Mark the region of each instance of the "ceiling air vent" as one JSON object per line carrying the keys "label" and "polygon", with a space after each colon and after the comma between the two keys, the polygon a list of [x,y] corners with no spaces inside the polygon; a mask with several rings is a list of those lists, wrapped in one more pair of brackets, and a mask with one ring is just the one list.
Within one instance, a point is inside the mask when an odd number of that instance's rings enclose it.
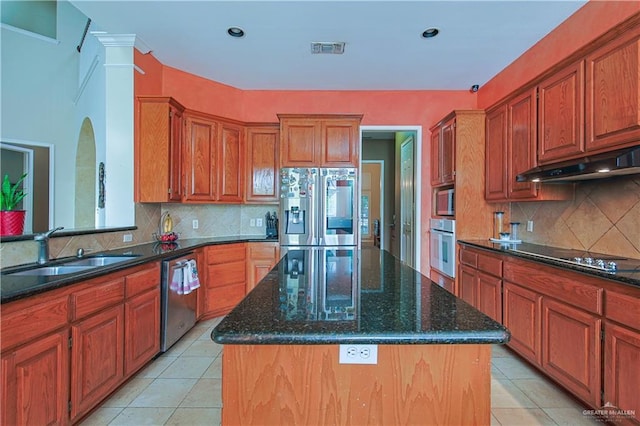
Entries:
{"label": "ceiling air vent", "polygon": [[343,54],[344,52],[345,42],[311,42],[311,54]]}

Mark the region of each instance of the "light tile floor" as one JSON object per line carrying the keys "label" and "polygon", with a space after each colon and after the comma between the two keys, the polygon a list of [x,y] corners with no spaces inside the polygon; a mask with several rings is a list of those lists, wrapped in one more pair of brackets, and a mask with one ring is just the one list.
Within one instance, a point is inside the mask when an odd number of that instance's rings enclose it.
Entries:
{"label": "light tile floor", "polygon": [[[210,333],[220,320],[220,318],[199,323],[167,352],[153,361],[107,400],[80,424],[84,426],[97,425],[219,425],[221,416],[221,362],[222,346],[211,341]],[[492,425],[569,425],[573,426],[602,424],[581,413],[585,408],[551,382],[504,347],[495,345],[493,349],[491,393],[492,399]]]}

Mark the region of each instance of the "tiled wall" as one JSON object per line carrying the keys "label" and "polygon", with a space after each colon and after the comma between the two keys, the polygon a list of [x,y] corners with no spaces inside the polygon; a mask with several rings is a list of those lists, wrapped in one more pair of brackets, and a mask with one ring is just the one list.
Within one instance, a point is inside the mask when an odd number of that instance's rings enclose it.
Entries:
{"label": "tiled wall", "polygon": [[[524,202],[511,204],[511,220],[521,222],[521,238],[527,242],[549,245],[564,248],[584,249],[594,252],[640,259],[640,175],[577,183],[574,201],[554,202]],[[534,220],[534,233],[525,232],[526,220]]]}
{"label": "tiled wall", "polygon": [[[267,212],[277,211],[277,205],[194,205],[172,204],[136,204],[136,224],[138,229],[130,231],[98,233],[66,237],[50,238],[50,258],[66,257],[75,255],[78,248],[83,248],[86,253],[97,252],[150,242],[154,240],[153,234],[158,231],[161,214],[168,210],[174,221],[174,231],[180,234],[180,238],[191,238],[236,235],[265,235],[266,231],[264,219]],[[3,267],[36,262],[38,245],[32,240],[28,241],[8,242],[0,244],[0,266]],[[263,227],[250,227],[251,218],[263,218]],[[123,234],[132,234],[132,242],[123,243]],[[192,219],[197,219],[200,227],[196,230],[192,229]]]}

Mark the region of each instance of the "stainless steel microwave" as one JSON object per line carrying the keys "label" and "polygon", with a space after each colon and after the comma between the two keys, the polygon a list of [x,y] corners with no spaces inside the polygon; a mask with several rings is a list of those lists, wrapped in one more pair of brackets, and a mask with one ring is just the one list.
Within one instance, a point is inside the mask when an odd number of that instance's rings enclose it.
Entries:
{"label": "stainless steel microwave", "polygon": [[436,215],[441,216],[453,216],[455,213],[455,189],[448,189],[446,190],[441,190],[436,192],[435,203],[435,211]]}

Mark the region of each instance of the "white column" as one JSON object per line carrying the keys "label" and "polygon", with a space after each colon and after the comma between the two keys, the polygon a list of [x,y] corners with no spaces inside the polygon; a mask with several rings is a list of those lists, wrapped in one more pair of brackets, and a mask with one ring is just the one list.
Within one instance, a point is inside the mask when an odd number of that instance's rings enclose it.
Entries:
{"label": "white column", "polygon": [[106,76],[105,89],[105,123],[106,143],[105,166],[106,173],[105,188],[105,207],[104,212],[100,212],[99,218],[104,220],[100,225],[111,227],[116,226],[127,226],[135,223],[134,186],[134,52],[135,34],[110,34],[99,32],[92,32],[105,48],[105,59],[104,63]]}

